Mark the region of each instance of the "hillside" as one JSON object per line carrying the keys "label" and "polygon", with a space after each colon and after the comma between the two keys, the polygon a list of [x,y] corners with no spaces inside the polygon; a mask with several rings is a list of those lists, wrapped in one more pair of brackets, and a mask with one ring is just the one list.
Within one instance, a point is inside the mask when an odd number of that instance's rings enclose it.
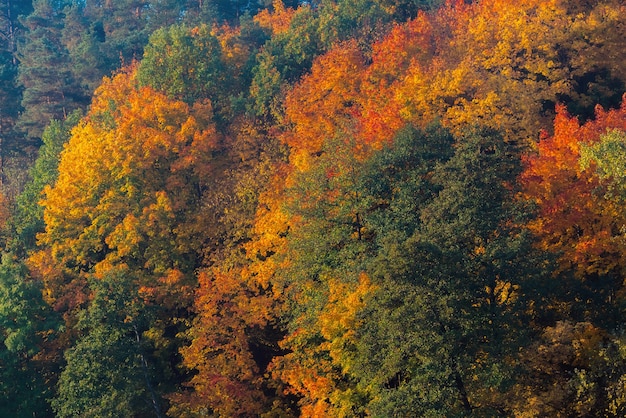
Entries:
{"label": "hillside", "polygon": [[626,340],[623,319],[626,299],[626,5],[621,1],[512,0],[445,1],[337,0],[284,3],[167,0],[73,1],[0,1],[0,145],[2,180],[0,191],[0,417],[623,417],[626,413]]}

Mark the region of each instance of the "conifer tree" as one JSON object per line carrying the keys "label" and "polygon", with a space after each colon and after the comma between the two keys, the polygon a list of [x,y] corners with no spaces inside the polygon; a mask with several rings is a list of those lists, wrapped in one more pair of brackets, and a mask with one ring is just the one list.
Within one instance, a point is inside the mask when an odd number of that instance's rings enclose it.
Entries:
{"label": "conifer tree", "polygon": [[[30,13],[32,8],[31,1],[4,0],[0,2],[0,155],[5,156],[7,148],[12,147],[17,138],[13,130],[19,111],[21,94],[17,81],[18,62],[17,55],[17,45],[18,39],[22,33],[22,27],[17,16]],[[2,166],[0,159],[0,167]]]}
{"label": "conifer tree", "polygon": [[59,7],[49,0],[35,0],[33,13],[25,17],[21,20],[27,31],[22,42],[18,46],[18,53],[20,60],[18,79],[20,84],[24,90],[21,104],[24,109],[18,120],[18,128],[25,132],[28,139],[37,143],[45,128],[52,119],[62,120],[73,110],[86,103],[87,98],[83,96],[78,88],[70,70],[70,62],[67,50],[61,42],[61,32],[63,25],[63,16]]}

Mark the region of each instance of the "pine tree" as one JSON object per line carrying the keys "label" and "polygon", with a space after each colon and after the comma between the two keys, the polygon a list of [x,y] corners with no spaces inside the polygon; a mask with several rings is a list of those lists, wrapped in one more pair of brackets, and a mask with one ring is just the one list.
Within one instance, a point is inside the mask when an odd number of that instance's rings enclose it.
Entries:
{"label": "pine tree", "polygon": [[0,2],[0,170],[2,170],[4,158],[7,154],[8,149],[13,148],[18,139],[14,129],[20,107],[21,93],[17,80],[18,65],[17,52],[17,43],[23,29],[18,19],[19,15],[31,13],[32,5],[30,1],[5,0]]}
{"label": "pine tree", "polygon": [[28,140],[38,142],[45,128],[52,119],[62,120],[73,110],[87,103],[87,98],[83,96],[78,88],[70,70],[70,62],[67,50],[61,42],[61,33],[63,22],[63,16],[60,9],[49,0],[35,0],[33,13],[20,20],[27,29],[23,42],[18,45],[18,54],[20,58],[20,65],[18,77],[19,82],[24,90],[21,104],[24,109],[18,120],[18,128],[25,132]]}

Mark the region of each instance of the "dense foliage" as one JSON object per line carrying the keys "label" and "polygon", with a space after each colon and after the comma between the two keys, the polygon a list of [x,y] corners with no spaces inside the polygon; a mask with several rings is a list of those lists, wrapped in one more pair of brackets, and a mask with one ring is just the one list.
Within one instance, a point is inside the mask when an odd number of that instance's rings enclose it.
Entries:
{"label": "dense foliage", "polygon": [[626,231],[626,6],[623,1],[509,0],[332,0],[293,2],[148,0],[94,1],[0,1],[0,251],[0,415],[20,417],[467,417],[623,417],[626,413]]}

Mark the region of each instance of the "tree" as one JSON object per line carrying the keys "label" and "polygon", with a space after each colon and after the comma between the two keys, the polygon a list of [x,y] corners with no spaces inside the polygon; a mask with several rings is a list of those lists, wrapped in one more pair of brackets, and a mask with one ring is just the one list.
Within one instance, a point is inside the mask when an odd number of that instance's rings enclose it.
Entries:
{"label": "tree", "polygon": [[324,142],[319,151],[310,156],[306,166],[295,160],[286,180],[282,217],[290,224],[278,253],[269,256],[275,268],[271,280],[272,288],[285,298],[284,318],[287,334],[281,345],[288,352],[273,359],[270,368],[276,377],[288,384],[287,390],[298,396],[303,416],[350,416],[367,413],[377,416],[417,414],[438,416],[469,413],[472,409],[490,415],[512,410],[509,394],[521,365],[518,352],[524,345],[524,334],[516,328],[530,318],[524,308],[531,295],[539,263],[520,224],[526,212],[513,204],[515,176],[520,169],[517,153],[494,132],[476,131],[457,139],[454,150],[450,133],[436,127],[424,132],[408,128],[381,149],[369,149],[348,130]]}
{"label": "tree", "polygon": [[623,336],[608,333],[587,321],[575,322],[571,320],[560,320],[545,329],[538,338],[523,351],[522,358],[526,369],[522,380],[524,384],[517,388],[514,395],[515,413],[524,416],[566,415],[571,416],[598,416],[617,417],[623,414],[625,403],[623,380],[625,375],[624,346]]}
{"label": "tree", "polygon": [[0,340],[2,344],[0,348],[1,381],[0,386],[0,411],[3,415],[19,417],[51,416],[47,401],[53,390],[49,381],[54,380],[55,364],[49,361],[42,355],[43,347],[48,345],[59,325],[59,318],[42,299],[42,283],[34,280],[29,276],[26,267],[10,253],[3,253],[0,268]]}
{"label": "tree", "polygon": [[12,65],[17,66],[17,58],[16,54],[19,35],[21,28],[19,22],[19,16],[25,16],[32,12],[32,1],[25,1],[5,0],[0,3],[0,33],[3,39],[2,43],[4,47],[1,49],[11,57]]}
{"label": "tree", "polygon": [[107,60],[107,55],[103,52],[106,35],[101,21],[88,14],[90,2],[73,2],[64,8],[63,28],[61,34],[61,39],[68,53],[72,75],[83,92],[87,97],[91,97],[105,75],[109,75],[111,71],[119,67],[119,62],[112,63]]}
{"label": "tree", "polygon": [[34,12],[21,20],[27,31],[22,43],[18,45],[18,53],[20,60],[18,79],[24,90],[21,104],[24,109],[19,118],[17,127],[25,132],[28,138],[36,143],[41,137],[43,131],[52,119],[62,120],[75,109],[87,103],[87,97],[83,96],[69,69],[70,63],[68,53],[61,41],[61,32],[63,25],[61,10],[48,0],[38,0],[34,2]]}
{"label": "tree", "polygon": [[[135,406],[139,391],[160,405],[160,396],[171,391],[183,378],[177,370],[181,333],[187,328],[197,271],[201,264],[209,216],[203,210],[202,199],[212,172],[211,150],[218,141],[209,101],[198,103],[191,107],[146,87],[138,88],[134,67],[105,80],[95,97],[89,113],[73,130],[62,154],[56,184],[45,188],[43,202],[46,228],[39,238],[39,250],[28,259],[33,273],[43,281],[46,301],[65,317],[64,350],[75,338],[77,343],[66,355],[69,367],[62,378],[62,393],[55,407],[60,414],[73,414],[74,395],[77,408],[99,407],[108,414],[118,401],[123,415]],[[152,313],[133,330],[129,330],[129,324],[116,320],[99,328],[89,323],[83,328],[81,318],[85,315],[107,316],[103,309],[93,306],[98,291],[98,282],[116,279],[111,285],[134,303],[133,309]],[[83,355],[95,361],[100,356],[122,363],[119,370],[113,370],[107,362],[98,363],[99,371],[117,381],[129,378],[129,393],[123,394],[105,386],[108,394],[99,405],[87,387],[77,393],[73,391],[83,377],[90,384],[104,384],[96,374],[84,374]],[[146,379],[133,380],[128,376],[143,368],[144,361],[160,372],[149,379],[155,395],[147,387]],[[135,351],[137,345],[131,341],[134,332],[144,358]]]}
{"label": "tree", "polygon": [[[406,139],[378,159],[386,169],[374,166],[384,181],[370,182],[381,206],[371,216],[380,251],[371,261],[371,280],[380,287],[362,312],[363,326],[357,330],[358,346],[354,369],[360,371],[359,380],[370,397],[368,408],[374,416],[417,414],[426,416],[461,415],[470,413],[503,414],[509,409],[507,394],[515,380],[515,371],[519,367],[518,350],[525,345],[521,324],[527,321],[523,300],[534,288],[531,280],[536,273],[530,241],[519,227],[517,210],[513,204],[514,192],[511,188],[519,167],[514,150],[493,132],[476,131],[457,138],[453,156],[442,146],[444,138],[431,131],[429,136],[413,135],[412,147],[422,153],[409,154]],[[390,165],[391,157],[412,165]],[[409,196],[419,196],[415,203]]]}
{"label": "tree", "polygon": [[[565,96],[560,100],[567,103],[568,112],[581,117],[581,122],[594,117],[595,108],[598,104],[605,108],[619,108],[623,93],[626,89],[625,84],[626,75],[623,66],[618,63],[625,59],[622,45],[626,27],[623,15],[626,9],[623,3],[613,0],[608,0],[597,4],[582,2],[567,2],[566,6],[571,8],[571,15],[577,17],[573,23],[572,44],[579,53],[571,56],[574,73],[574,89],[572,93]],[[597,43],[602,38],[602,44]]]}
{"label": "tree", "polygon": [[162,27],[180,22],[185,16],[185,6],[183,1],[158,1],[136,0],[108,1],[98,0],[89,2],[74,1],[65,8],[63,41],[67,48],[73,65],[72,71],[83,88],[91,95],[100,82],[103,76],[108,76],[113,72],[142,58],[144,48],[148,42],[151,33]]}
{"label": "tree", "polygon": [[59,417],[72,417],[86,414],[107,417],[142,415],[163,416],[161,402],[153,386],[153,373],[147,358],[148,347],[143,335],[149,323],[150,312],[141,301],[135,284],[126,277],[127,271],[122,269],[90,283],[93,298],[88,309],[81,313],[78,326],[85,333],[74,346],[65,352],[66,365],[60,375],[58,386],[58,393],[52,403],[53,408]]}
{"label": "tree", "polygon": [[353,353],[356,342],[355,333],[361,323],[358,316],[375,287],[372,283],[365,268],[368,257],[373,250],[371,240],[372,231],[367,221],[368,196],[364,195],[359,183],[366,146],[359,149],[352,131],[346,128],[333,138],[323,137],[318,152],[311,155],[305,165],[295,160],[287,177],[282,204],[276,204],[274,218],[288,221],[288,228],[283,234],[283,242],[269,258],[275,265],[274,275],[270,276],[271,288],[280,296],[284,304],[282,316],[287,333],[281,344],[286,353],[274,359],[270,367],[275,377],[287,384],[286,390],[299,398],[300,413],[304,416],[350,416],[364,412],[363,392],[356,385]]}
{"label": "tree", "polygon": [[[211,170],[210,151],[216,142],[216,134],[210,122],[211,112],[209,103],[197,104],[192,108],[181,102],[173,101],[147,87],[136,89],[134,71],[117,75],[103,84],[86,119],[74,131],[59,165],[59,177],[54,187],[47,187],[44,201],[46,229],[39,242],[47,247],[36,258],[40,262],[57,266],[76,279],[101,267],[105,270],[109,264],[128,263],[137,268],[166,275],[169,270],[178,269],[190,274],[197,264],[202,239],[193,239],[196,229],[194,214],[199,205],[205,177]],[[58,287],[53,293],[63,299],[68,294]],[[52,258],[45,262],[40,258],[51,249]],[[190,221],[188,228],[181,225]]]}
{"label": "tree", "polygon": [[[253,70],[253,77],[250,89],[250,95],[252,100],[251,111],[258,116],[271,117],[280,117],[280,111],[281,89],[284,83],[292,83],[296,80],[310,68],[314,57],[322,52],[319,43],[319,36],[315,27],[315,14],[309,6],[300,6],[289,20],[289,29],[285,31],[279,31],[264,44],[256,57],[257,63]],[[275,14],[279,15],[281,10],[276,10]]]}
{"label": "tree", "polygon": [[53,185],[58,175],[58,164],[61,152],[70,135],[70,131],[78,122],[82,115],[80,111],[75,111],[64,121],[53,120],[42,134],[42,145],[39,150],[38,157],[30,172],[31,180],[25,187],[24,191],[16,198],[16,205],[11,223],[15,234],[14,251],[21,253],[36,249],[36,234],[44,231],[43,208],[39,203],[44,187]]}
{"label": "tree", "polygon": [[[163,33],[168,33],[167,27],[188,24],[191,28],[202,23],[197,17],[202,2],[175,0],[160,0],[158,1],[95,1],[91,2],[74,1],[64,9],[64,24],[62,40],[68,50],[72,65],[71,69],[74,76],[89,95],[98,87],[103,76],[107,76],[124,65],[128,65],[143,58],[143,51],[153,33],[163,29]],[[167,36],[161,34],[161,46]],[[195,53],[187,47],[186,52],[191,54]],[[203,59],[210,59],[214,56],[210,54]],[[160,47],[152,44],[152,49]],[[177,36],[182,36],[181,29]],[[160,54],[166,54],[161,49]],[[196,46],[201,47],[197,41]]]}
{"label": "tree", "polygon": [[102,1],[88,2],[85,13],[94,24],[94,29],[98,30],[97,35],[100,39],[100,52],[104,57],[108,66],[105,75],[122,66],[131,64],[133,60],[139,60],[142,56],[144,47],[147,43],[149,35],[147,28],[148,9],[151,2],[144,0],[126,0],[110,1]]}
{"label": "tree", "polygon": [[268,362],[264,357],[264,330],[268,329],[275,313],[274,302],[271,297],[245,281],[241,270],[235,269],[226,273],[214,269],[201,272],[195,298],[195,309],[198,314],[188,334],[191,344],[181,350],[185,366],[197,372],[187,384],[194,390],[173,395],[174,405],[169,412],[175,416],[187,416],[186,413],[211,414],[216,416],[243,417],[261,414],[270,409],[272,404],[271,387],[264,376]]}
{"label": "tree", "polygon": [[13,130],[20,110],[21,92],[19,88],[17,79],[18,69],[17,44],[23,29],[17,16],[31,14],[32,6],[31,1],[23,1],[7,0],[0,2],[0,101],[0,135],[2,139],[0,143],[0,160],[7,154],[7,150],[16,146],[17,136]]}
{"label": "tree", "polygon": [[526,194],[539,204],[540,211],[538,219],[530,224],[531,229],[539,236],[542,249],[559,254],[563,269],[574,268],[582,278],[600,275],[605,277],[621,269],[623,265],[619,233],[619,210],[614,199],[607,199],[608,187],[605,158],[615,158],[608,155],[598,160],[598,173],[591,168],[594,160],[593,153],[588,151],[586,166],[581,159],[581,149],[601,150],[603,145],[597,145],[608,129],[626,130],[625,106],[619,109],[606,111],[599,107],[596,108],[596,119],[581,125],[576,118],[571,116],[561,106],[554,122],[554,136],[545,135],[537,146],[537,153],[528,156],[522,179]]}
{"label": "tree", "polygon": [[280,179],[275,172],[275,167],[283,158],[284,148],[252,120],[236,120],[229,129],[236,137],[228,141],[224,151],[228,161],[225,171],[213,176],[213,189],[207,196],[206,204],[212,219],[209,239],[210,245],[205,248],[206,264],[212,267],[202,269],[198,277],[199,285],[195,292],[193,306],[195,315],[186,334],[189,344],[181,349],[182,363],[190,372],[190,378],[179,391],[168,396],[171,402],[168,414],[175,416],[210,413],[221,416],[244,416],[255,414],[293,416],[293,403],[282,391],[283,384],[271,376],[267,367],[273,358],[283,353],[278,344],[284,335],[278,321],[281,303],[279,295],[274,293],[268,275],[272,275],[271,268],[257,264],[261,252],[269,251],[263,244],[257,245],[258,234],[273,234],[270,225],[257,223],[258,231],[252,230],[259,205],[278,203],[272,194]]}
{"label": "tree", "polygon": [[360,79],[359,75],[363,70],[364,58],[358,49],[355,42],[348,42],[335,48],[315,61],[309,74],[303,77],[299,82],[287,95],[285,102],[285,120],[291,124],[291,129],[284,133],[281,139],[290,146],[293,154],[291,158],[294,162],[300,157],[306,161],[307,157],[317,153],[325,146],[324,142],[329,140],[339,133],[359,111],[360,88]]}
{"label": "tree", "polygon": [[[612,38],[604,47],[585,33],[600,33],[607,27],[614,25],[618,34],[623,28],[623,6],[613,1],[603,2],[578,15],[572,15],[567,2],[555,1],[551,2],[535,1],[513,3],[497,0],[477,2],[450,1],[434,12],[420,12],[416,18],[391,31],[374,49],[369,94],[374,98],[369,106],[375,111],[363,122],[378,121],[381,114],[388,120],[400,119],[423,127],[436,119],[459,134],[466,127],[477,123],[506,132],[507,140],[528,142],[535,139],[539,129],[548,127],[554,114],[554,104],[565,99],[571,108],[587,115],[590,98],[599,96],[612,106],[616,105],[615,95],[623,92],[620,51],[611,52],[620,42]],[[390,57],[398,62],[398,66],[389,64]]]}
{"label": "tree", "polygon": [[172,97],[191,104],[198,100],[209,99],[214,103],[220,103],[220,99],[229,89],[221,47],[218,39],[206,24],[195,28],[188,28],[184,26],[174,26],[156,31],[151,37],[138,70],[138,80],[141,85],[147,85]]}
{"label": "tree", "polygon": [[596,175],[603,181],[608,181],[605,198],[618,201],[615,203],[622,203],[624,198],[626,197],[624,189],[624,177],[623,166],[626,159],[624,146],[626,146],[626,132],[619,129],[608,129],[605,134],[600,135],[598,142],[589,144],[582,143],[580,149],[580,157],[579,162],[581,169],[585,170],[589,168],[593,165]]}
{"label": "tree", "polygon": [[[538,205],[538,217],[529,222],[529,227],[536,236],[538,249],[555,254],[559,263],[555,279],[568,288],[567,297],[560,300],[567,315],[560,321],[545,327],[542,338],[523,355],[529,370],[527,384],[521,396],[535,400],[518,408],[532,410],[538,414],[587,414],[597,410],[607,416],[618,416],[623,407],[623,396],[618,382],[623,378],[623,369],[620,313],[623,308],[623,247],[620,229],[623,222],[622,207],[621,164],[623,133],[626,127],[624,105],[619,109],[605,111],[598,105],[595,118],[582,124],[560,105],[554,124],[554,135],[544,134],[534,154],[528,155],[521,179],[525,194]],[[573,275],[576,279],[567,281],[568,275]]]}
{"label": "tree", "polygon": [[[364,413],[373,394],[363,385],[357,357],[361,330],[378,319],[364,317],[382,284],[372,277],[375,255],[380,251],[378,238],[391,230],[401,234],[402,228],[416,228],[407,218],[402,225],[382,225],[377,209],[392,206],[398,211],[396,219],[413,211],[415,206],[404,209],[404,205],[419,204],[419,199],[408,198],[404,200],[387,195],[377,187],[393,190],[400,190],[393,176],[414,175],[407,169],[431,157],[434,161],[446,152],[445,139],[439,137],[431,142],[421,137],[410,144],[399,139],[398,154],[379,152],[355,139],[355,131],[344,126],[332,139],[325,135],[315,145],[315,152],[309,152],[309,143],[294,143],[291,170],[286,172],[283,192],[277,197],[283,201],[270,207],[274,214],[263,217],[263,229],[267,231],[263,247],[256,243],[248,248],[265,249],[258,263],[270,270],[269,281],[274,292],[284,300],[284,312],[281,316],[285,322],[287,334],[281,344],[286,353],[273,359],[270,367],[274,376],[287,384],[287,390],[300,398],[299,403],[302,416],[351,416]],[[390,164],[383,167],[369,164],[369,158],[378,158]],[[280,224],[278,239],[268,232]],[[304,151],[298,155],[300,145]],[[421,189],[422,182],[414,186]],[[382,172],[384,176],[373,178]]]}

